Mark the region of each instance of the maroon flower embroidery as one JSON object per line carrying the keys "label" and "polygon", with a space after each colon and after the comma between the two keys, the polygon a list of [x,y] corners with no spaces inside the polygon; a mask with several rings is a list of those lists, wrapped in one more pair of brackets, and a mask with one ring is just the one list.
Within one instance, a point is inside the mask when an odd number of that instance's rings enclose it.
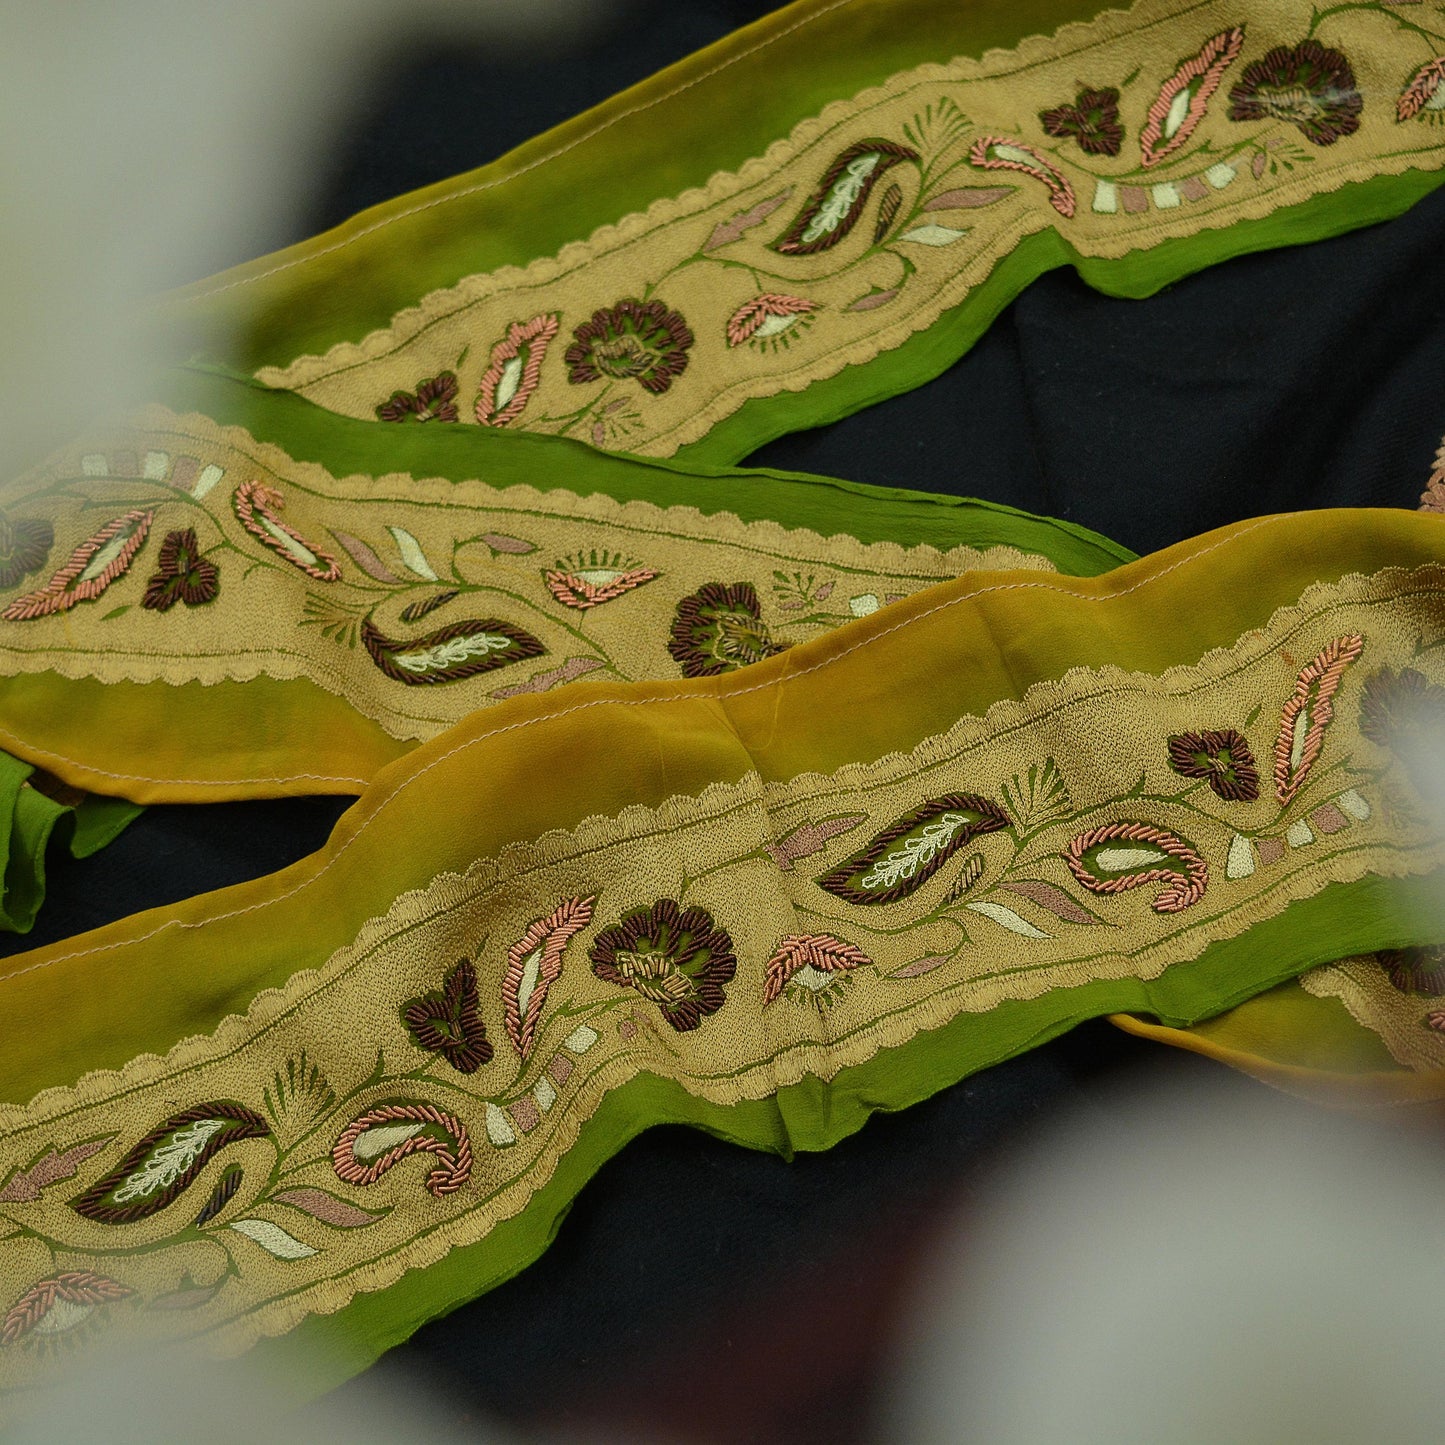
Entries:
{"label": "maroon flower embroidery", "polygon": [[797,296],[778,293],[764,293],[743,304],[732,315],[726,324],[726,335],[729,348],[735,348],[748,342],[756,346],[771,340],[775,348],[778,344],[788,345],[798,331],[811,325],[820,304]]}
{"label": "maroon flower embroidery", "polygon": [[480,1014],[476,978],[472,963],[463,957],[447,976],[441,991],[433,991],[411,1000],[402,1007],[400,1015],[419,1047],[441,1054],[459,1073],[472,1074],[494,1057]]}
{"label": "maroon flower embroidery", "polygon": [[476,419],[481,425],[506,426],[522,412],[539,383],[541,367],[548,348],[559,328],[559,314],[542,313],[525,322],[511,323],[505,337],[492,348],[488,367],[482,378],[475,408]]}
{"label": "maroon flower embroidery", "polygon": [[1397,101],[1397,122],[1407,121],[1417,116],[1436,123],[1445,118],[1445,89],[1441,86],[1445,78],[1445,57],[1439,57],[1428,62],[1417,71]]}
{"label": "maroon flower embroidery", "polygon": [[999,169],[1024,173],[1042,182],[1048,188],[1050,204],[1064,217],[1070,218],[1075,214],[1076,196],[1068,179],[1038,151],[1020,141],[996,135],[984,135],[974,142],[969,153],[970,164],[982,169]]}
{"label": "maroon flower embroidery", "polygon": [[141,605],[152,610],[167,611],[179,600],[189,607],[211,602],[219,593],[218,571],[214,564],[200,555],[195,530],[190,528],[169,532],[161,546],[158,568],[148,582]]}
{"label": "maroon flower embroidery", "polygon": [[736,963],[733,941],[704,908],[683,908],[675,900],[663,898],[650,907],[627,912],[618,923],[600,931],[589,953],[594,974],[608,983],[631,988],[656,1004],[674,1030],[687,1031],[696,1028],[704,1017],[719,1010],[725,1001],[724,985],[734,978]]}
{"label": "maroon flower embroidery", "polygon": [[1182,62],[1163,86],[1147,114],[1140,140],[1142,162],[1147,167],[1158,163],[1186,142],[1205,115],[1209,101],[1219,86],[1224,72],[1242,51],[1244,37],[1243,27],[1233,27],[1214,36],[1193,56]]}
{"label": "maroon flower embroidery", "polygon": [[1119,117],[1119,92],[1116,88],[1095,89],[1080,89],[1073,104],[1065,104],[1040,112],[1039,119],[1046,133],[1057,138],[1074,138],[1086,154],[1114,156],[1119,155],[1125,131]]}
{"label": "maroon flower embroidery", "polygon": [[1228,114],[1232,121],[1281,120],[1294,124],[1311,144],[1326,146],[1358,130],[1363,103],[1351,66],[1344,55],[1310,38],[1295,46],[1280,46],[1268,52],[1261,60],[1248,65],[1230,92]]}
{"label": "maroon flower embroidery", "polygon": [[44,566],[54,542],[53,525],[47,521],[23,518],[13,522],[0,513],[0,589],[7,589],[19,583],[23,578]]}
{"label": "maroon flower embroidery", "polygon": [[1376,958],[1392,986],[1403,993],[1438,997],[1445,994],[1445,946],[1423,946],[1379,951]]}
{"label": "maroon flower embroidery", "polygon": [[422,380],[414,393],[396,390],[389,400],[375,407],[378,419],[388,422],[425,422],[429,421],[456,422],[458,418],[457,398],[458,380],[454,372],[447,370],[434,377]]}
{"label": "maroon flower embroidery", "polygon": [[761,608],[755,588],[748,582],[725,584],[713,582],[686,597],[678,604],[667,649],[687,677],[713,676],[741,668],[783,651],[785,646],[776,642],[761,617]]}
{"label": "maroon flower embroidery", "polygon": [[647,391],[660,395],[686,370],[694,338],[683,317],[659,300],[641,301],[627,297],[609,308],[597,309],[590,320],[573,329],[574,340],[565,353],[570,383],[584,384],[607,378],[638,381]]}
{"label": "maroon flower embroidery", "polygon": [[1244,736],[1232,728],[1185,733],[1168,738],[1169,765],[1181,776],[1206,780],[1212,791],[1222,799],[1233,801],[1254,801],[1259,795],[1259,777],[1256,761]]}
{"label": "maroon flower embroidery", "polygon": [[1445,722],[1445,689],[1433,684],[1417,669],[1407,668],[1399,672],[1386,668],[1373,673],[1366,680],[1361,694],[1359,724],[1361,734],[1381,747],[1396,750],[1422,739],[1437,741]]}

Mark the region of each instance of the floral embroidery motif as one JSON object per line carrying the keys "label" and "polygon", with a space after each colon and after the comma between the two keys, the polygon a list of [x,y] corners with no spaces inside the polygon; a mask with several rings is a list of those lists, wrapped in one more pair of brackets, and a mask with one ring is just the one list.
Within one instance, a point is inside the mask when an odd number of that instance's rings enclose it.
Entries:
{"label": "floral embroidery motif", "polygon": [[786,990],[806,990],[820,1007],[835,998],[839,975],[872,963],[872,959],[860,949],[829,934],[810,934],[786,936],[766,965],[763,999],[764,1006],[771,1004]]}
{"label": "floral embroidery motif", "polygon": [[710,582],[678,603],[667,649],[687,677],[715,676],[755,663],[785,650],[784,645],[776,642],[761,615],[761,606],[754,586],[746,582],[726,584]]}
{"label": "floral embroidery motif", "polygon": [[558,602],[575,609],[586,610],[614,600],[661,575],[653,569],[639,566],[631,559],[595,551],[585,556],[580,553],[572,557],[558,560],[553,568],[544,571],[543,578],[547,589]]}
{"label": "floral embroidery motif", "polygon": [[99,1223],[114,1225],[128,1224],[160,1212],[184,1192],[217,1153],[237,1140],[267,1137],[271,1132],[262,1117],[234,1101],[215,1101],[174,1114],[144,1136],[111,1171],[69,1203],[76,1212]]}
{"label": "floral embroidery motif", "polygon": [[1074,138],[1085,153],[1093,155],[1118,156],[1125,133],[1119,115],[1119,91],[1115,88],[1084,88],[1079,90],[1074,102],[1040,112],[1039,119],[1046,133],[1060,139]]}
{"label": "floral embroidery motif", "polygon": [[133,1296],[134,1291],[111,1278],[91,1271],[67,1271],[40,1281],[25,1292],[0,1321],[0,1345],[10,1345],[34,1333],[44,1337],[62,1334],[86,1322],[104,1305]]}
{"label": "floral embroidery motif", "polygon": [[0,513],[0,590],[8,589],[44,566],[54,542],[53,525],[47,521],[26,518],[12,521]]}
{"label": "floral embroidery motif", "polygon": [[891,168],[905,161],[918,161],[919,153],[910,147],[882,139],[870,138],[853,143],[836,157],[790,226],[772,245],[772,249],[784,255],[811,255],[834,247],[854,229],[878,180]]}
{"label": "floral embroidery motif", "polygon": [[1325,733],[1333,717],[1333,699],[1345,670],[1361,653],[1365,642],[1359,635],[1351,634],[1333,641],[1299,672],[1294,696],[1284,705],[1276,748],[1274,774],[1277,798],[1282,803],[1289,803],[1299,790],[1322,750]]}
{"label": "floral embroidery motif", "polygon": [[819,887],[848,902],[868,905],[890,903],[911,895],[932,877],[953,855],[977,837],[1011,826],[1009,817],[997,803],[977,795],[948,793],[906,813],[865,847],[816,880]]}
{"label": "floral embroidery motif", "polygon": [[67,610],[79,603],[96,599],[115,581],[124,575],[146,540],[154,515],[153,510],[133,509],[113,519],[74,550],[68,560],[41,588],[13,599],[0,613],[0,619],[15,621],[31,620]]}
{"label": "floral embroidery motif", "polygon": [[1209,876],[1206,862],[1189,842],[1168,831],[1143,822],[1116,822],[1087,831],[1072,840],[1062,857],[1072,873],[1084,887],[1095,893],[1111,894],[1162,881],[1170,884],[1151,902],[1154,910],[1161,913],[1180,912],[1197,902],[1205,893]]}
{"label": "floral embroidery motif", "polygon": [[1158,164],[1187,141],[1206,114],[1208,103],[1220,84],[1224,72],[1240,54],[1244,40],[1244,27],[1237,26],[1212,36],[1195,55],[1183,61],[1163,86],[1148,112],[1140,137],[1141,160],[1146,167]]}
{"label": "floral embroidery motif", "polygon": [[361,639],[376,666],[390,678],[408,685],[434,685],[458,681],[529,658],[544,655],[547,650],[540,640],[517,625],[493,619],[468,619],[449,624],[418,639],[395,640],[380,632],[368,614],[361,626]]}
{"label": "floral embroidery motif", "polygon": [[278,490],[252,479],[238,487],[232,499],[235,514],[247,531],[306,575],[323,582],[334,582],[341,577],[341,569],[333,557],[308,542],[276,514],[286,505]]}
{"label": "floral embroidery motif", "polygon": [[419,1047],[442,1055],[453,1068],[463,1074],[472,1074],[492,1059],[493,1053],[480,1013],[476,976],[471,962],[463,957],[447,976],[442,990],[429,992],[406,1003],[401,1010],[402,1020]]}
{"label": "floral embroidery motif", "polygon": [[561,973],[563,957],[568,942],[591,921],[596,897],[572,897],[563,901],[549,914],[532,922],[521,938],[507,950],[507,968],[502,985],[506,1030],[520,1057],[525,1060],[530,1052],[548,992]]}
{"label": "floral embroidery motif", "polygon": [[1367,678],[1360,698],[1359,727],[1361,734],[1373,743],[1396,754],[1419,793],[1437,799],[1441,790],[1440,758],[1445,755],[1445,689],[1428,681],[1418,670],[1408,667],[1397,672],[1384,668]]}
{"label": "floral embroidery motif", "polygon": [[332,1150],[332,1168],[342,1181],[360,1187],[369,1187],[405,1158],[416,1153],[430,1153],[437,1161],[424,1180],[427,1191],[439,1199],[460,1190],[470,1179],[473,1157],[469,1133],[459,1119],[429,1104],[390,1103],[372,1109],[356,1117],[339,1136]]}
{"label": "floral embroidery motif", "polygon": [[719,1010],[726,1000],[724,986],[734,978],[736,961],[732,939],[704,908],[682,906],[673,899],[663,898],[648,908],[633,910],[598,935],[589,953],[594,974],[610,984],[631,988],[657,1005],[670,1026],[680,1032],[695,1029],[705,1017]]}
{"label": "floral embroidery motif", "polygon": [[214,564],[200,555],[195,530],[189,528],[168,533],[161,546],[157,570],[148,582],[141,606],[158,611],[167,611],[179,600],[189,607],[212,602],[219,593],[218,571]]}
{"label": "floral embroidery motif", "polygon": [[694,339],[682,316],[659,300],[641,301],[627,297],[610,308],[597,309],[590,320],[573,329],[574,341],[564,355],[571,383],[584,384],[606,378],[639,381],[646,391],[662,395],[686,369]]}
{"label": "floral embroidery motif", "polygon": [[556,313],[542,313],[525,322],[515,322],[510,325],[505,337],[492,348],[488,367],[482,378],[475,408],[476,419],[482,425],[505,426],[521,414],[539,383],[542,364],[549,346],[558,331],[560,316]]}
{"label": "floral embroidery motif", "polygon": [[1326,146],[1358,130],[1363,103],[1352,68],[1344,55],[1310,38],[1293,47],[1281,45],[1245,68],[1239,81],[1230,89],[1228,116],[1234,121],[1281,120],[1295,125],[1312,145]]}
{"label": "floral embroidery motif", "polygon": [[1000,169],[1021,172],[1041,181],[1048,189],[1050,203],[1063,217],[1072,218],[1076,209],[1076,198],[1071,183],[1040,152],[1020,141],[1001,136],[985,135],[975,141],[969,152],[969,163],[981,169]]}
{"label": "floral embroidery motif", "polygon": [[446,370],[431,378],[422,380],[414,393],[399,390],[394,391],[390,399],[376,407],[376,414],[379,420],[387,422],[413,422],[421,423],[430,421],[455,422],[459,419],[457,404],[458,380],[454,372]]}
{"label": "floral embroidery motif", "polygon": [[1253,801],[1259,797],[1259,778],[1256,762],[1246,739],[1236,729],[1225,729],[1183,733],[1168,738],[1169,765],[1181,776],[1205,780],[1216,795],[1227,801]]}
{"label": "floral embroidery motif", "polygon": [[769,349],[790,345],[799,333],[813,323],[820,304],[797,296],[779,293],[764,293],[743,304],[732,315],[725,326],[728,346],[734,348],[747,343],[760,348],[764,342],[772,343]]}
{"label": "floral embroidery motif", "polygon": [[1421,66],[1397,101],[1397,122],[1405,122],[1417,116],[1435,123],[1445,119],[1445,90],[1441,87],[1445,78],[1445,57],[1438,57]]}
{"label": "floral embroidery motif", "polygon": [[1445,995],[1445,947],[1431,946],[1383,950],[1374,956],[1393,987],[1403,993],[1437,997]]}

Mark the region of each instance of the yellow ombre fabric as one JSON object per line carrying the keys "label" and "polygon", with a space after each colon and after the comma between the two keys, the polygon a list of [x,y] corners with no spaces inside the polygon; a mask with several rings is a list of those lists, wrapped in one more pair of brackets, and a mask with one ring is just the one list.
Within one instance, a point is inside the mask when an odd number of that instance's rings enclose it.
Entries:
{"label": "yellow ombre fabric", "polygon": [[[736,674],[671,683],[578,683],[553,696],[519,696],[464,721],[381,771],[319,853],[284,872],[6,961],[0,979],[7,1015],[0,1212],[16,1226],[1,1254],[15,1344],[0,1355],[10,1389],[43,1384],[54,1360],[22,1345],[44,1317],[44,1282],[83,1271],[107,1329],[130,1344],[188,1341],[225,1356],[299,1328],[341,1374],[535,1256],[578,1187],[625,1140],[652,1123],[686,1120],[758,1149],[823,1149],[880,1108],[898,1108],[1096,1014],[1145,1011],[1178,1027],[1211,1017],[1343,952],[1429,942],[1442,855],[1437,829],[1387,809],[1401,765],[1360,731],[1360,701],[1373,675],[1411,661],[1438,684],[1445,608],[1445,528],[1438,517],[1349,510],[1269,517],[1231,527],[1091,579],[1002,571],[944,583]],[[1172,737],[1231,728],[1234,778],[1256,762],[1257,795],[1229,797],[1172,761]]]}

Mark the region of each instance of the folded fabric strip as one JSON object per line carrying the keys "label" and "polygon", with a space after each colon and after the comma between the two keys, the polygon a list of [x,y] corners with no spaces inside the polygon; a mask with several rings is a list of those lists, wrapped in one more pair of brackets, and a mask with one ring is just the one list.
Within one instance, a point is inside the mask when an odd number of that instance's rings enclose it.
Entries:
{"label": "folded fabric strip", "polygon": [[971,345],[1007,303],[1043,271],[1072,263],[1091,284],[1115,294],[1141,295],[1240,251],[1310,240],[1396,214],[1439,183],[1445,138],[1437,126],[1445,32],[1366,0],[1317,10],[1304,0],[1143,0],[1120,12],[1087,0],[1036,7],[943,0],[803,0],[481,169],[362,214],[333,232],[180,292],[156,320],[165,353],[180,360],[205,345],[232,366],[357,418],[568,434],[609,449],[733,462],[779,434],[830,420],[934,377]]}
{"label": "folded fabric strip", "polygon": [[[558,438],[403,431],[335,416],[300,401],[216,377],[179,374],[171,383],[181,399],[245,418],[247,428],[155,405],[70,447],[0,493],[6,526],[43,541],[0,581],[0,743],[75,784],[149,803],[360,790],[384,764],[476,710],[585,678],[655,679],[727,673],[970,569],[1026,567],[1098,574],[1133,555],[1082,528],[987,505],[763,471],[689,470],[600,454]],[[367,470],[339,476],[358,457]]]}
{"label": "folded fabric strip", "polygon": [[565,695],[518,697],[468,719],[382,771],[320,853],[278,876],[147,914],[3,964],[0,986],[11,1031],[0,1065],[0,1212],[5,1385],[24,1390],[54,1376],[47,1338],[77,1326],[136,1344],[190,1338],[223,1355],[300,1327],[337,1379],[436,1314],[511,1274],[543,1248],[570,1199],[602,1161],[648,1124],[685,1120],[757,1149],[825,1149],[879,1108],[899,1108],[1092,1016],[1130,1009],[1183,1025],[1215,1014],[1339,953],[1431,942],[1442,854],[1437,827],[1388,803],[1413,783],[1368,722],[1371,691],[1407,662],[1438,687],[1445,622],[1445,531],[1436,517],[1370,511],[1299,514],[1242,523],[1089,580],[1023,572],[968,575],[732,675],[668,683],[578,683]]}
{"label": "folded fabric strip", "polygon": [[93,854],[119,834],[142,809],[123,800],[86,794],[0,751],[0,930],[22,933],[30,931],[45,895],[46,853],[53,836],[61,838],[72,857],[84,858]]}

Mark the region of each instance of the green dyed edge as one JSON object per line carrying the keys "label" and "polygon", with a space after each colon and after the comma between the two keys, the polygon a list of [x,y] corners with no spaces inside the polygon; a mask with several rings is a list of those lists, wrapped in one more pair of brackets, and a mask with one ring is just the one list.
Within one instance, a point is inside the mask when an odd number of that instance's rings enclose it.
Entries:
{"label": "green dyed edge", "polygon": [[518,1215],[497,1225],[483,1241],[453,1249],[435,1265],[410,1271],[386,1290],[359,1295],[335,1314],[310,1317],[288,1335],[258,1343],[248,1360],[297,1403],[333,1388],[424,1325],[513,1277],[545,1252],[579,1191],[627,1143],[654,1124],[688,1124],[738,1145],[791,1158],[795,1151],[823,1151],[860,1129],[872,1114],[908,1108],[973,1073],[1044,1043],[1087,1019],[1115,1012],[1144,1012],[1179,1028],[1217,1014],[1311,967],[1349,954],[1426,942],[1438,935],[1439,891],[1445,872],[1409,879],[1370,878],[1330,886],[1235,938],[1211,944],[1197,959],[1172,966],[1156,980],[1101,981],[999,1006],[984,1014],[961,1013],[948,1023],[837,1074],[829,1085],[811,1077],[761,1100],[723,1106],[698,1100],[674,1082],[643,1074],[607,1094],[549,1180]]}
{"label": "green dyed edge", "polygon": [[1088,285],[1106,295],[1141,300],[1194,273],[1244,254],[1318,241],[1397,217],[1445,182],[1445,172],[1410,171],[1354,183],[1260,218],[1163,242],[1119,258],[1084,257],[1053,228],[1026,237],[967,298],[896,349],[809,386],[801,393],[788,392],[750,400],[697,441],[679,448],[673,459],[686,464],[737,461],[778,436],[831,422],[935,379],[972,348],[1004,309],[1034,281],[1050,270],[1071,265]]}

